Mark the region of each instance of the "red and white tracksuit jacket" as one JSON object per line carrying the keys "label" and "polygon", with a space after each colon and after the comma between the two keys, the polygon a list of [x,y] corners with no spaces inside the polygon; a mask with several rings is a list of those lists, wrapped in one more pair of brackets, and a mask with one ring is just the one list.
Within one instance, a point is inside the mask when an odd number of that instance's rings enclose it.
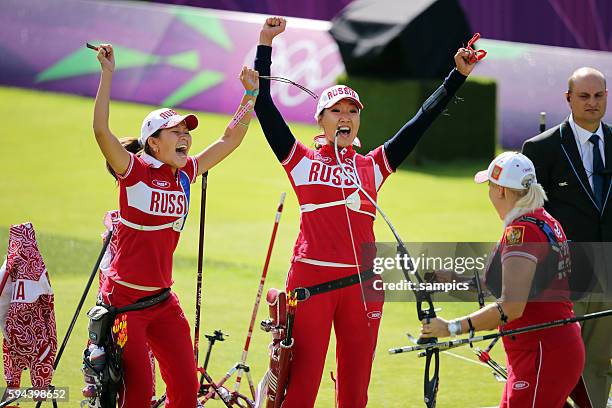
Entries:
{"label": "red and white tracksuit jacket", "polygon": [[3,351],[4,374],[8,387],[20,387],[21,374],[24,369],[29,369],[32,387],[45,388],[51,383],[57,346],[57,339],[54,309],[54,297],[45,265],[37,245],[34,228],[30,223],[10,226],[7,259],[2,268],[0,288],[2,295],[2,328],[4,332]]}
{"label": "red and white tracksuit jacket", "polygon": [[[326,145],[316,150],[310,149],[297,140],[289,155],[282,163],[297,196],[301,211],[300,230],[293,252],[293,261],[310,260],[337,264],[354,265],[361,262],[361,244],[366,243],[374,243],[373,223],[376,216],[376,209],[366,197],[357,188],[350,177],[356,173],[358,181],[371,198],[376,200],[378,190],[392,171],[385,159],[384,148],[381,146],[364,156],[356,153],[352,147],[340,149],[339,155],[349,176],[347,178],[336,161],[333,145]],[[353,250],[353,243],[357,253],[357,261]],[[346,207],[350,221],[350,229],[347,217]]]}
{"label": "red and white tracksuit jacket", "polygon": [[[125,174],[119,176],[119,187],[120,221],[116,228],[117,247],[99,292],[105,304],[121,307],[138,302],[142,298],[155,295],[172,285],[172,268],[173,254],[188,212],[190,186],[197,178],[197,162],[194,157],[188,160],[186,166],[174,173],[169,166],[146,154],[139,156],[131,155],[129,166]],[[124,382],[118,398],[120,406],[129,408],[150,406],[153,386],[153,375],[149,350],[153,351],[166,387],[166,408],[191,408],[195,406],[199,387],[189,325],[175,293],[171,293],[170,298],[151,307],[125,313],[128,339],[122,353]]]}

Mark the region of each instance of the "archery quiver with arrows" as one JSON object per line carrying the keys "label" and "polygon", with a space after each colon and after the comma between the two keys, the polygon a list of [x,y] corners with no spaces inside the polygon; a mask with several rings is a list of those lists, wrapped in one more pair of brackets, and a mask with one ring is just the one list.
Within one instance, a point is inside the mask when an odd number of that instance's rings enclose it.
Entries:
{"label": "archery quiver with arrows", "polygon": [[83,391],[83,396],[87,398],[81,402],[81,407],[102,408],[115,408],[117,403],[117,397],[123,375],[121,361],[122,350],[127,337],[126,332],[125,322],[120,319],[115,319],[116,315],[115,308],[110,308],[105,305],[98,305],[90,309],[87,314],[90,319],[88,328],[90,345],[83,352],[83,365],[82,369],[86,385]]}
{"label": "archery quiver with arrows", "polygon": [[270,351],[270,362],[269,369],[264,376],[258,387],[258,395],[256,407],[262,407],[265,399],[265,408],[279,408],[283,401],[288,382],[294,342],[292,332],[297,301],[295,295],[288,294],[272,287],[267,293],[266,297],[271,317],[261,322],[261,329],[272,334],[272,342],[269,347]]}
{"label": "archery quiver with arrows", "polygon": [[[145,309],[156,305],[168,299],[171,294],[170,289],[168,288],[154,295],[139,299],[136,303],[127,305],[119,308],[104,304],[100,302],[87,313],[90,320],[88,328],[90,345],[84,352],[83,365],[83,371],[87,385],[83,390],[83,395],[87,398],[81,402],[81,407],[102,408],[116,408],[117,397],[123,376],[121,361],[122,352],[128,338],[127,333],[127,312]],[[95,346],[90,349],[91,345]]]}

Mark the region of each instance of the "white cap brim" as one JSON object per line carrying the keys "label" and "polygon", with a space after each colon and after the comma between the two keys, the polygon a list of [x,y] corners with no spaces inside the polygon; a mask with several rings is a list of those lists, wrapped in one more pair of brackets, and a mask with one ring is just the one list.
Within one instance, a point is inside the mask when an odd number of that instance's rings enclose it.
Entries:
{"label": "white cap brim", "polygon": [[363,108],[363,104],[358,100],[350,96],[339,96],[341,97],[336,97],[329,100],[328,103],[323,106],[323,109],[329,108],[338,102],[345,99],[349,99],[355,103],[360,110],[364,109]]}
{"label": "white cap brim", "polygon": [[188,115],[175,116],[169,121],[158,128],[150,131],[148,135],[142,135],[139,137],[139,141],[140,145],[144,147],[148,138],[157,131],[161,129],[165,129],[174,127],[185,121],[187,127],[190,131],[197,128],[199,122],[197,118],[194,114],[186,114]]}
{"label": "white cap brim", "polygon": [[474,177],[474,181],[479,184],[488,181],[488,170],[483,170],[478,172],[477,172]]}
{"label": "white cap brim", "polygon": [[164,126],[160,128],[171,128],[178,125],[184,121],[185,121],[188,130],[192,130],[198,127],[198,121],[197,117],[193,114],[188,114],[186,115],[180,116],[172,119]]}
{"label": "white cap brim", "polygon": [[315,120],[318,120],[319,115],[320,115],[323,110],[329,108],[334,105],[338,102],[344,99],[348,99],[354,102],[360,111],[364,108],[363,104],[358,100],[350,96],[345,96],[343,95],[339,97],[335,97],[331,99],[323,106],[318,106],[314,116]]}

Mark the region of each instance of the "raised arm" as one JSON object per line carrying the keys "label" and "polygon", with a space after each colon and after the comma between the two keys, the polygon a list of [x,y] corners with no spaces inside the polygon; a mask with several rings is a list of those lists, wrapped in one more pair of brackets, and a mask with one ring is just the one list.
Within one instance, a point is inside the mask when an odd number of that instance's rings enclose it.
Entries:
{"label": "raised arm", "polygon": [[390,139],[384,145],[385,152],[389,163],[392,169],[396,170],[412,151],[425,132],[431,125],[434,121],[444,110],[459,88],[464,82],[475,66],[475,62],[469,62],[470,51],[464,48],[460,48],[454,56],[456,66],[450,73],[440,87],[426,100],[413,118],[409,121]]}
{"label": "raised arm", "polygon": [[[274,103],[270,93],[270,80],[261,78],[260,83],[260,92],[255,105],[255,111],[267,141],[277,158],[281,162],[287,157],[295,142],[295,138]],[[285,18],[275,17],[267,18],[261,30],[255,63],[255,69],[263,76],[270,76],[272,46],[272,42],[274,38],[285,30],[286,22]]]}
{"label": "raised arm", "polygon": [[96,140],[107,162],[116,174],[123,174],[127,171],[130,160],[130,155],[111,131],[109,125],[109,114],[110,96],[112,77],[115,66],[114,52],[111,44],[103,44],[99,46],[97,57],[101,66],[101,75],[98,90],[96,96],[94,109],[93,128]]}
{"label": "raised arm", "polygon": [[201,152],[195,156],[198,164],[198,175],[207,171],[220,162],[238,147],[244,138],[251,120],[251,112],[257,96],[257,91],[259,87],[259,74],[254,70],[243,66],[239,77],[245,90],[245,92],[233,118],[226,128],[223,135]]}

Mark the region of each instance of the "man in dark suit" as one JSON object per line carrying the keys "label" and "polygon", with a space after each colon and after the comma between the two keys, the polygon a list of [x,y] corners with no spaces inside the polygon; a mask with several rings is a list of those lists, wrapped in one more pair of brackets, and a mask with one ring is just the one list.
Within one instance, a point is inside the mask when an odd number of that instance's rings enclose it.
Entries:
{"label": "man in dark suit", "polygon": [[[602,122],[606,109],[608,91],[604,75],[595,69],[586,67],[576,70],[568,80],[568,90],[565,94],[572,113],[566,121],[526,141],[521,152],[531,159],[535,166],[538,181],[547,193],[548,199],[545,209],[561,223],[569,240],[577,242],[612,242],[612,200],[610,177],[612,173],[612,132],[609,125]],[[582,335],[587,352],[585,367],[583,375],[594,407],[605,407],[609,396],[612,373],[610,363],[612,355],[612,319],[604,318],[585,322],[582,327]],[[573,306],[577,315],[610,309],[612,305],[609,297],[602,295],[612,282],[606,280],[606,273],[612,264],[612,254],[600,248],[594,253],[596,268],[597,283],[595,289],[599,294],[588,294]],[[574,268],[574,274],[579,274],[581,268]],[[609,250],[612,244],[603,246]]]}

